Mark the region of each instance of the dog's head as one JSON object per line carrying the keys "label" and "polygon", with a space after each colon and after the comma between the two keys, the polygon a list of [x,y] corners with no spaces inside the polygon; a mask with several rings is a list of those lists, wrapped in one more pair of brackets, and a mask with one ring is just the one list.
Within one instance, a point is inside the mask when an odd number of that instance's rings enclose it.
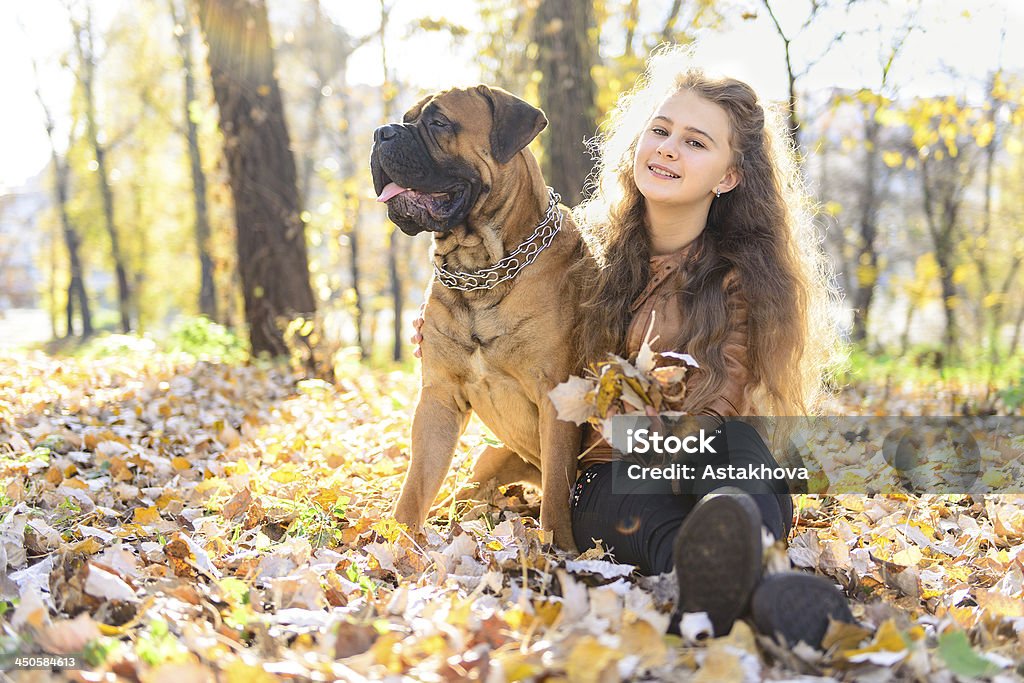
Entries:
{"label": "dog's head", "polygon": [[481,85],[472,88],[447,90],[424,98],[405,113],[402,123],[384,125],[375,131],[370,163],[377,200],[387,202],[389,218],[406,234],[413,235],[425,231],[444,233],[470,219],[501,176],[501,170],[548,124],[544,114],[537,108],[501,89]]}

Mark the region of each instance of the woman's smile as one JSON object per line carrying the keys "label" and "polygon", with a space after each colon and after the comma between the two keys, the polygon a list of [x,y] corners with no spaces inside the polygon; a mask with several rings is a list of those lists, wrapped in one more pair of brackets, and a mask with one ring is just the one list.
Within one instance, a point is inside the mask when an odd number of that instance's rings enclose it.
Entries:
{"label": "woman's smile", "polygon": [[667,168],[658,164],[651,164],[647,167],[655,177],[667,179],[679,179],[681,176]]}

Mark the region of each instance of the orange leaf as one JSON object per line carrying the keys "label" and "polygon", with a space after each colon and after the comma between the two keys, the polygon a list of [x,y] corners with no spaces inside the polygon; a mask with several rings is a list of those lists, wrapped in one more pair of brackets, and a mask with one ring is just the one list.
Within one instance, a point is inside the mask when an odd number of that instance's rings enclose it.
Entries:
{"label": "orange leaf", "polygon": [[161,519],[158,509],[154,506],[153,507],[141,508],[135,508],[133,518],[136,523],[142,525],[154,524]]}

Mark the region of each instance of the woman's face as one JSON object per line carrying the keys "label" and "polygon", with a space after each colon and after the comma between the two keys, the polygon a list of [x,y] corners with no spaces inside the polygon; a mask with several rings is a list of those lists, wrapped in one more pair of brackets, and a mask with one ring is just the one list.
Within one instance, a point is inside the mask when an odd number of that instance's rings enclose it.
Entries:
{"label": "woman's face", "polygon": [[683,90],[675,93],[664,100],[646,125],[638,141],[634,158],[633,176],[638,188],[648,203],[682,208],[709,205],[717,189],[724,193],[735,187],[739,178],[733,166],[733,153],[730,147],[730,127],[727,113],[723,108],[689,90]]}

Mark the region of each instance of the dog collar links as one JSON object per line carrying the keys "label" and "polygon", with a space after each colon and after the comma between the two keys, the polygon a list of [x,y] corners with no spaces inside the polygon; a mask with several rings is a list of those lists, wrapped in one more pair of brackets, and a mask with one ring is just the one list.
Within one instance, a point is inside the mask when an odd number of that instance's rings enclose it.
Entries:
{"label": "dog collar links", "polygon": [[451,289],[469,291],[492,288],[515,277],[518,273],[533,262],[541,252],[549,246],[561,227],[563,217],[557,206],[560,196],[549,186],[549,204],[544,218],[531,235],[514,250],[491,267],[472,272],[450,271],[442,265],[434,264],[434,271],[441,284]]}

